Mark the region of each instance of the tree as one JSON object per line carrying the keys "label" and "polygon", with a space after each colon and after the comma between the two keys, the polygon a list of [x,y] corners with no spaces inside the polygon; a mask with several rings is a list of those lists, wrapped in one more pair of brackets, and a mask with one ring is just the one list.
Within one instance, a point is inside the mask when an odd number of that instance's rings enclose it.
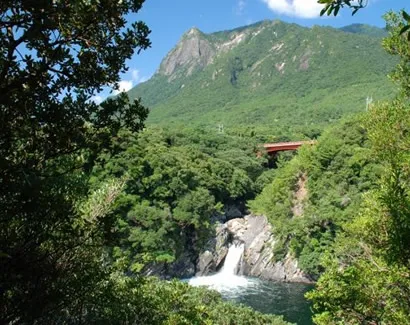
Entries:
{"label": "tree", "polygon": [[410,110],[408,102],[409,94],[407,81],[409,77],[410,50],[407,39],[403,35],[403,28],[408,22],[406,18],[391,12],[385,16],[390,36],[384,40],[383,44],[387,51],[400,57],[400,63],[390,76],[401,87],[401,93],[395,100],[374,105],[367,114],[364,123],[370,140],[373,156],[381,162],[384,168],[378,188],[371,191],[364,198],[361,210],[354,221],[343,226],[345,232],[337,239],[333,254],[329,254],[325,261],[327,269],[320,279],[315,290],[307,295],[314,303],[316,324],[409,324],[410,304],[410,241],[410,176],[409,172],[410,158],[409,152],[410,144]]}
{"label": "tree", "polygon": [[368,0],[318,0],[318,4],[323,4],[324,6],[320,13],[321,16],[325,14],[330,15],[333,13],[335,17],[336,16],[341,8],[345,7],[349,7],[352,9],[352,13],[353,15],[359,10],[367,6],[368,2]]}
{"label": "tree", "polygon": [[[121,127],[139,131],[148,112],[137,100],[130,102],[124,93],[99,105],[89,99],[104,87],[118,84],[120,72],[126,71],[125,61],[130,58],[136,48],[138,52],[150,46],[148,27],[142,22],[127,23],[126,16],[139,11],[145,0],[103,1],[92,0],[56,1],[5,0],[0,3],[0,240],[0,322],[34,323],[38,321],[46,322],[47,316],[67,310],[77,310],[80,315],[84,300],[90,298],[100,280],[107,279],[109,272],[101,266],[104,254],[102,247],[110,228],[109,210],[104,203],[103,208],[96,206],[95,211],[103,211],[90,219],[81,207],[88,194],[88,174],[98,153],[108,145]],[[110,190],[101,193],[103,202],[112,202],[118,193],[115,186]]]}

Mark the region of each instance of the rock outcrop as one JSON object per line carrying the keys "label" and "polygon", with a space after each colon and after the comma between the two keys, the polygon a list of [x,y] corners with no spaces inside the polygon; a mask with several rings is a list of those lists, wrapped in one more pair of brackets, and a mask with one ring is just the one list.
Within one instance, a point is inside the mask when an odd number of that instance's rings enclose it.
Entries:
{"label": "rock outcrop", "polygon": [[240,272],[244,275],[257,277],[268,280],[286,282],[311,282],[311,279],[299,269],[297,260],[289,254],[282,261],[276,261],[274,257],[273,248],[275,244],[275,240],[272,229],[265,216],[255,216],[249,215],[242,219],[234,219],[227,222],[226,226],[231,236],[234,240],[239,240],[245,244],[245,251],[242,266]]}
{"label": "rock outcrop", "polygon": [[216,227],[215,237],[211,238],[206,245],[204,251],[199,255],[198,260],[196,267],[196,275],[200,276],[215,272],[221,267],[228,251],[230,235],[226,224],[218,224]]}
{"label": "rock outcrop", "polygon": [[180,66],[186,70],[185,75],[187,76],[191,75],[195,68],[202,68],[212,63],[213,58],[216,53],[214,46],[208,41],[198,29],[193,28],[186,33],[178,44],[166,57],[161,64],[159,71],[160,73],[171,77],[170,81],[177,76],[176,75],[172,76]]}
{"label": "rock outcrop", "polygon": [[225,223],[216,222],[215,233],[208,241],[199,255],[195,253],[196,249],[188,249],[174,262],[170,264],[159,263],[150,265],[145,271],[145,275],[156,275],[166,279],[175,277],[180,278],[186,278],[194,276],[201,276],[211,274],[216,272],[222,267],[230,245],[233,241],[244,243],[245,247],[244,255],[238,273],[243,275],[256,277],[267,280],[283,282],[312,282],[312,279],[298,268],[298,262],[292,255],[288,254],[281,261],[276,261],[273,248],[275,244],[275,238],[272,232],[272,227],[264,216],[255,216],[249,215],[242,218],[231,219]]}
{"label": "rock outcrop", "polygon": [[[206,67],[214,62],[215,57],[230,51],[251,36],[257,36],[256,32],[260,31],[266,27],[262,26],[261,28],[252,34],[251,30],[239,32],[235,31],[229,33],[228,39],[215,37],[211,37],[203,33],[197,28],[192,28],[184,34],[179,42],[167,55],[161,63],[158,73],[169,77],[168,83],[179,77],[184,77],[189,76],[197,70],[201,71]],[[215,80],[216,73],[213,78]]]}

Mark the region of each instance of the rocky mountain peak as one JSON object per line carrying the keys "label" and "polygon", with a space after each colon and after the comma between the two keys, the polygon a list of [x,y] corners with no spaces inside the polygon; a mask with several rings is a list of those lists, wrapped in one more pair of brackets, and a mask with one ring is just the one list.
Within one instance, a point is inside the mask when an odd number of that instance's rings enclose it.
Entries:
{"label": "rocky mountain peak", "polygon": [[202,33],[197,27],[193,27],[190,29],[184,34],[186,38],[187,37],[198,36]]}
{"label": "rocky mountain peak", "polygon": [[170,76],[170,81],[176,78],[175,73],[182,68],[185,76],[189,76],[197,68],[202,68],[211,63],[216,52],[212,43],[208,41],[203,33],[198,29],[194,27],[184,34],[180,41],[176,46],[166,57],[161,64],[158,73]]}
{"label": "rocky mountain peak", "polygon": [[202,70],[209,65],[213,63],[215,58],[219,55],[228,52],[244,42],[249,36],[253,37],[258,35],[266,26],[268,22],[262,22],[249,27],[241,28],[229,31],[219,32],[211,34],[205,34],[197,28],[193,27],[184,33],[177,45],[172,49],[161,63],[158,73],[169,77],[167,81],[171,81],[179,77],[184,77],[189,76],[196,70]]}
{"label": "rocky mountain peak", "polygon": [[[301,121],[314,124],[319,123],[315,116],[319,113],[323,118],[322,123],[339,118],[343,112],[352,112],[370,92],[379,93],[380,84],[373,76],[385,76],[394,62],[383,50],[380,46],[381,37],[377,36],[382,29],[365,25],[355,25],[340,29],[328,27],[317,27],[309,28],[276,20],[264,21],[230,30],[219,31],[207,34],[195,27],[187,30],[178,43],[163,60],[157,73],[147,82],[139,85],[128,92],[131,98],[142,97],[145,104],[153,108],[150,114],[150,120],[155,122],[189,120],[216,125],[222,121],[225,125],[246,123],[256,123],[296,125]],[[337,97],[342,93],[349,99],[340,102],[340,109],[328,112],[328,100],[334,102],[336,94],[333,89],[338,89]],[[383,84],[383,94],[393,91]],[[318,90],[326,92],[326,96],[317,96]],[[352,79],[357,81],[354,85],[350,84]],[[359,88],[362,83],[366,85],[363,89]],[[295,112],[293,116],[289,111]]]}

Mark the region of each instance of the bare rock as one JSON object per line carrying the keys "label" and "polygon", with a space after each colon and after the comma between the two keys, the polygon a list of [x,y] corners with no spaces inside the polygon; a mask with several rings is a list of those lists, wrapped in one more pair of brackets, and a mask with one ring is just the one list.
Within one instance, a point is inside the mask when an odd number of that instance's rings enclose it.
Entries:
{"label": "bare rock", "polygon": [[186,278],[191,277],[195,275],[195,262],[194,264],[195,259],[193,253],[188,251],[183,254],[174,262],[168,265],[166,265],[166,273],[167,277],[174,278]]}
{"label": "bare rock", "polygon": [[194,253],[190,251],[186,251],[173,262],[169,264],[165,263],[151,263],[143,270],[143,274],[147,276],[155,276],[163,279],[182,278],[187,278],[191,277],[195,275],[195,257]]}
{"label": "bare rock", "polygon": [[291,282],[311,282],[311,279],[299,269],[297,260],[289,254],[281,261],[275,261],[273,250],[275,243],[275,239],[272,231],[272,227],[264,216],[255,216],[249,215],[242,219],[234,219],[227,222],[227,228],[233,238],[239,240],[245,244],[245,249],[241,272],[240,273],[244,275],[253,276],[272,281]]}
{"label": "bare rock", "polygon": [[214,258],[214,257],[211,251],[207,250],[200,254],[200,255],[198,259],[197,266],[197,270],[198,270],[196,274],[200,276],[207,274],[215,267]]}
{"label": "bare rock", "polygon": [[239,219],[233,219],[229,221],[226,223],[228,232],[233,235],[233,238],[238,240],[243,241],[243,236],[246,231],[247,225],[247,223],[245,219],[241,219],[237,218]]}
{"label": "bare rock", "polygon": [[167,76],[173,75],[179,67],[185,67],[186,75],[190,75],[197,67],[203,68],[211,63],[216,52],[215,50],[209,41],[202,37],[202,33],[196,28],[193,28],[186,33],[178,44],[166,57],[161,64],[159,72]]}
{"label": "bare rock", "polygon": [[220,267],[225,258],[228,251],[229,239],[229,233],[226,224],[217,224],[215,231],[215,236],[209,240],[205,246],[205,250],[199,254],[198,260],[196,266],[196,275],[199,276],[205,275],[217,271]]}

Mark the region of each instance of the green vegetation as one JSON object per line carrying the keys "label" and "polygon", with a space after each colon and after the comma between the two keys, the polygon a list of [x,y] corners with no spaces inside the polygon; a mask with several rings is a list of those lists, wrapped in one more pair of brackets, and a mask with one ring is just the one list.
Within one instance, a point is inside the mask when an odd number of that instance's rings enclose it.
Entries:
{"label": "green vegetation", "polygon": [[408,85],[405,81],[408,77],[407,68],[410,61],[408,42],[401,32],[407,22],[394,13],[390,13],[386,16],[391,36],[384,41],[384,46],[389,52],[400,56],[401,62],[392,74],[392,78],[401,85],[401,96],[396,100],[374,106],[366,116],[365,124],[371,144],[373,154],[383,167],[382,176],[377,187],[365,196],[359,213],[350,225],[345,225],[345,232],[337,238],[334,251],[326,259],[326,271],[319,281],[316,290],[307,296],[313,300],[317,314],[314,321],[319,324],[336,324],[340,322],[354,324],[372,323],[393,324],[409,324],[410,305],[409,300],[410,294],[409,290],[410,284],[409,271],[410,267],[409,240],[410,200],[409,179],[410,112],[408,104]]}
{"label": "green vegetation", "polygon": [[[374,101],[393,97],[394,89],[385,76],[393,68],[395,60],[384,52],[380,45],[385,30],[364,25],[338,29],[316,26],[309,28],[277,21],[264,21],[247,27],[208,35],[200,32],[185,34],[174,50],[164,59],[158,72],[148,81],[129,91],[130,98],[139,98],[150,107],[150,115],[146,123],[164,125],[180,128],[184,125],[216,127],[220,123],[224,124],[226,131],[231,132],[238,128],[248,128],[248,136],[253,130],[256,135],[264,134],[298,137],[302,134],[315,133],[347,115],[365,111],[366,96],[373,96]],[[202,57],[198,58],[192,40],[203,41]],[[182,62],[178,55],[182,51],[189,60]],[[206,63],[206,54],[212,59],[212,63]]]}
{"label": "green vegetation", "polygon": [[[272,183],[265,188],[257,198],[249,203],[253,212],[267,215],[274,228],[279,240],[275,248],[279,260],[288,250],[298,257],[301,269],[314,276],[319,276],[322,270],[320,263],[321,254],[331,249],[335,237],[345,223],[349,223],[354,218],[361,201],[361,195],[368,190],[374,188],[380,173],[380,166],[373,161],[366,131],[360,124],[361,118],[351,118],[327,130],[319,139],[315,146],[302,148],[293,160],[277,169]],[[298,199],[296,195],[301,186],[306,187],[307,192],[306,196]],[[294,216],[294,206],[301,203],[304,211],[298,216]]]}
{"label": "green vegetation", "polygon": [[[267,160],[256,156],[258,148],[255,140],[198,130],[180,132],[155,128],[145,130],[138,135],[123,130],[114,141],[111,148],[99,156],[93,174],[93,186],[98,189],[108,179],[124,179],[124,187],[118,197],[114,210],[120,245],[114,249],[115,256],[127,263],[133,272],[139,272],[154,262],[157,266],[173,262],[191,247],[197,254],[202,242],[210,237],[213,231],[211,219],[221,213],[227,204],[243,205],[245,201],[255,196],[258,178],[264,170],[261,164]],[[172,269],[167,272],[172,275]]]}
{"label": "green vegetation", "polygon": [[[118,83],[120,73],[126,70],[125,62],[134,51],[149,48],[149,28],[142,22],[128,24],[125,17],[139,11],[144,1],[54,1],[33,4],[6,0],[0,7],[0,257],[0,324],[287,324],[281,317],[260,314],[247,307],[226,303],[217,292],[194,288],[179,281],[168,282],[144,276],[151,271],[168,276],[182,273],[174,269],[189,252],[195,256],[214,231],[214,223],[230,205],[249,206],[253,212],[267,215],[277,237],[274,256],[278,261],[289,253],[297,258],[301,269],[318,279],[316,290],[308,294],[314,305],[316,324],[410,324],[410,107],[410,51],[408,37],[410,15],[387,14],[389,37],[382,42],[388,53],[398,56],[398,65],[389,76],[401,89],[393,101],[392,88],[382,77],[395,63],[377,46],[384,31],[360,24],[339,30],[319,27],[305,28],[280,22],[264,22],[231,31],[207,35],[192,29],[161,65],[159,72],[149,82],[98,105],[89,100],[102,87]],[[271,161],[259,154],[261,142],[317,138],[317,144],[301,148],[297,155],[286,153]],[[359,10],[364,4],[342,0],[323,0],[327,14],[336,14],[343,5]],[[363,113],[364,98],[373,92],[390,101],[376,103]],[[149,128],[143,128],[148,111],[139,100],[129,100],[143,94],[142,101],[152,106]],[[202,40],[199,59],[190,41],[193,37]],[[186,62],[177,62],[173,52],[187,51]],[[225,131],[215,129],[216,123],[224,123]]]}
{"label": "green vegetation", "polygon": [[153,280],[148,280],[146,286],[144,300],[148,302],[149,309],[145,311],[147,313],[140,323],[153,324],[225,324],[251,325],[255,324],[290,325],[290,323],[283,321],[281,317],[270,315],[264,315],[255,311],[248,307],[233,305],[233,304],[222,301],[218,293],[203,289],[193,288],[183,283],[176,281],[167,284]]}
{"label": "green vegetation", "polygon": [[[410,56],[407,37],[401,32],[408,22],[405,15],[401,17],[393,12],[386,15],[389,37],[382,42],[387,52],[400,57],[400,63],[390,76],[400,87],[399,96],[394,101],[373,104],[367,113],[348,120],[328,130],[319,138],[316,146],[303,148],[295,158],[275,171],[275,178],[250,205],[254,211],[267,214],[279,239],[274,250],[279,259],[288,252],[298,257],[300,266],[306,271],[320,277],[315,290],[306,296],[314,302],[315,315],[314,321],[318,324],[409,324],[410,305],[409,250],[410,193],[409,188],[409,144],[410,111],[408,106],[409,90],[408,85]],[[299,201],[295,195],[299,190],[302,179],[306,179],[307,194],[303,199],[303,213],[296,216],[293,209]]]}
{"label": "green vegetation", "polygon": [[[107,269],[103,267],[107,220],[104,216],[105,208],[90,214],[82,210],[82,203],[88,196],[87,171],[98,152],[107,147],[121,127],[136,131],[140,130],[148,112],[138,101],[130,101],[124,95],[98,106],[88,100],[102,86],[118,82],[120,72],[125,70],[125,60],[131,56],[134,49],[143,50],[149,46],[147,25],[139,21],[126,27],[125,15],[139,11],[143,1],[121,2],[116,1],[92,2],[79,1],[70,6],[64,1],[47,1],[32,3],[17,1],[3,1],[0,7],[0,130],[0,183],[0,270],[0,322],[30,324],[41,322],[43,317],[79,308],[84,304],[92,304],[102,282],[108,298],[111,283]],[[98,208],[98,201],[93,206]]]}
{"label": "green vegetation", "polygon": [[362,24],[353,24],[348,26],[340,28],[342,30],[346,32],[353,33],[365,34],[370,36],[379,37],[386,37],[388,36],[388,32],[386,30],[371,26]]}
{"label": "green vegetation", "polygon": [[[50,1],[34,3],[3,1],[0,7],[0,163],[0,324],[286,324],[280,317],[263,315],[248,308],[223,302],[218,294],[190,287],[178,282],[169,283],[137,276],[142,264],[153,260],[160,262],[172,260],[180,242],[172,243],[178,234],[209,227],[209,217],[226,202],[246,199],[253,196],[254,182],[263,170],[254,154],[255,147],[238,138],[202,136],[196,145],[190,146],[191,140],[183,139],[176,133],[148,130],[139,135],[147,114],[145,107],[123,95],[107,100],[99,106],[89,100],[102,87],[118,83],[120,73],[126,70],[124,62],[135,51],[149,47],[149,30],[143,22],[128,24],[125,17],[140,10],[143,0],[129,1]],[[239,155],[231,157],[224,156],[223,146],[231,148]]]}

